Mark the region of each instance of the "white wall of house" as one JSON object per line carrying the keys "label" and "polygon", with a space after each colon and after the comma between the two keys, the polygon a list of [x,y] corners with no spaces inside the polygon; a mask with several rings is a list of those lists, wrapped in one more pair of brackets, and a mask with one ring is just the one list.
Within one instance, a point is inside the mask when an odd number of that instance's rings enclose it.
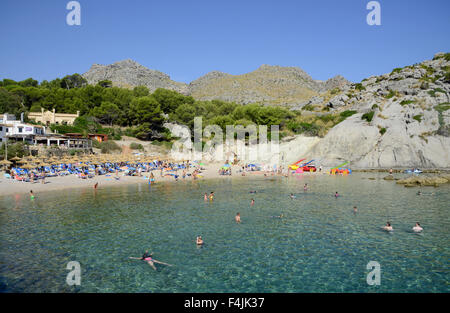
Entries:
{"label": "white wall of house", "polygon": [[16,120],[15,116],[10,114],[4,114],[0,119],[0,142],[4,142],[6,136],[10,137],[13,136],[30,136],[41,135],[45,134],[45,127],[37,125],[28,124],[24,123],[20,120]]}

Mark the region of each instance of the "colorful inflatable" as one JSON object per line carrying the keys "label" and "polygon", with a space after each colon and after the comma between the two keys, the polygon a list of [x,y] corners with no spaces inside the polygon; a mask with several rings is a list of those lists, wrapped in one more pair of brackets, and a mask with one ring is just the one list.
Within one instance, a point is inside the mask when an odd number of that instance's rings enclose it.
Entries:
{"label": "colorful inflatable", "polygon": [[345,162],[340,165],[334,168],[330,169],[330,174],[333,175],[337,174],[341,174],[345,175],[350,174],[352,173],[351,169],[347,168],[344,168],[342,167],[350,162]]}
{"label": "colorful inflatable", "polygon": [[300,160],[296,162],[289,166],[289,168],[293,170],[297,170],[300,166],[298,164],[307,159],[300,159]]}

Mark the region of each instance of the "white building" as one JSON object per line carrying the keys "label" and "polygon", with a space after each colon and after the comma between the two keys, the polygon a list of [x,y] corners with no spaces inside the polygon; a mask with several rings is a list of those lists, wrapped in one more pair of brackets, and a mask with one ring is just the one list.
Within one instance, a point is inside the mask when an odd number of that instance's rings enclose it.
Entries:
{"label": "white building", "polygon": [[6,142],[6,139],[10,140],[19,141],[19,140],[30,143],[34,143],[34,139],[36,135],[45,135],[45,127],[38,125],[27,124],[23,122],[23,115],[21,116],[21,120],[17,120],[14,115],[5,113],[6,114],[0,115],[0,143]]}

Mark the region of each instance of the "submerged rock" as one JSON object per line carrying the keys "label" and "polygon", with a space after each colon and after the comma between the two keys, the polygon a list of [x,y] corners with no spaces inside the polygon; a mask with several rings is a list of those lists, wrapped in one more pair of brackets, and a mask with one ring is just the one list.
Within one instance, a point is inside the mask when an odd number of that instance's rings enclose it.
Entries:
{"label": "submerged rock", "polygon": [[405,187],[420,186],[434,186],[436,187],[442,184],[449,183],[450,183],[450,180],[447,178],[450,178],[450,175],[445,175],[441,176],[433,176],[429,177],[425,176],[412,176],[405,179],[399,180],[395,183],[405,185]]}

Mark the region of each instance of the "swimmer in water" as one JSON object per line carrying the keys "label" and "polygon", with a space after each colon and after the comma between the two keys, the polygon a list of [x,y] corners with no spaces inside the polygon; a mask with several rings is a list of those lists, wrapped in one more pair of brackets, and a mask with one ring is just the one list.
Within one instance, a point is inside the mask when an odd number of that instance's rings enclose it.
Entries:
{"label": "swimmer in water", "polygon": [[199,245],[203,245],[204,243],[204,242],[201,236],[197,236],[196,240],[196,244]]}
{"label": "swimmer in water", "polygon": [[211,192],[209,196],[210,201],[213,201],[214,199],[214,192]]}
{"label": "swimmer in water", "polygon": [[250,193],[257,193],[257,191],[255,189],[254,191],[250,191]]}
{"label": "swimmer in water", "polygon": [[30,199],[33,200],[35,199],[35,197],[32,190],[30,190]]}
{"label": "swimmer in water", "polygon": [[271,216],[271,218],[281,218],[285,215],[281,214],[278,216]]}
{"label": "swimmer in water", "polygon": [[339,195],[337,191],[336,192],[334,196],[337,197],[335,198],[339,197]]}
{"label": "swimmer in water", "polygon": [[354,214],[358,213],[357,212],[357,208],[355,205],[353,208]]}
{"label": "swimmer in water", "polygon": [[393,231],[393,227],[391,226],[390,222],[387,222],[385,226],[383,228],[384,230],[389,231]]}
{"label": "swimmer in water", "polygon": [[204,196],[204,201],[207,201],[208,199],[207,193],[205,193]]}
{"label": "swimmer in water", "polygon": [[422,195],[422,193],[423,192],[419,191],[418,190],[417,195]]}
{"label": "swimmer in water", "polygon": [[292,199],[296,198],[291,192],[290,198]]}
{"label": "swimmer in water", "polygon": [[146,261],[154,270],[157,270],[154,264],[155,263],[161,264],[163,265],[172,266],[172,265],[162,262],[159,261],[152,258],[153,252],[149,254],[147,250],[141,258],[131,257],[130,258],[130,259],[134,259]]}
{"label": "swimmer in water", "polygon": [[308,187],[306,183],[304,186],[304,191],[307,191],[308,189]]}
{"label": "swimmer in water", "polygon": [[98,183],[98,182],[94,185],[94,189],[97,189]]}
{"label": "swimmer in water", "polygon": [[252,207],[255,203],[255,200],[253,198],[251,201],[251,202]]}
{"label": "swimmer in water", "polygon": [[236,223],[240,223],[241,222],[240,213],[237,213],[235,217],[235,219]]}
{"label": "swimmer in water", "polygon": [[412,229],[414,232],[421,232],[423,229],[417,221],[415,225]]}

